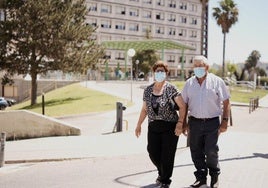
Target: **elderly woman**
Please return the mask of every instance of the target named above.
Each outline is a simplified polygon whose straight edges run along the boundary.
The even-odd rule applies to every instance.
[[[154,77],[155,82],[150,85],[144,90],[143,99],[143,104],[138,121],[135,132],[136,136],[139,137],[141,133],[141,127],[144,120],[148,115],[148,143],[147,148],[150,158],[152,162],[156,167],[158,171],[158,176],[155,182],[163,188],[169,187],[171,183],[171,178],[173,171],[174,162],[178,139],[178,137],[184,130],[182,129],[185,115],[185,104],[177,88],[166,80],[168,72],[167,64],[161,61],[157,61],[153,67]],[[170,103],[171,100],[174,100],[179,107],[179,112],[173,109]]]

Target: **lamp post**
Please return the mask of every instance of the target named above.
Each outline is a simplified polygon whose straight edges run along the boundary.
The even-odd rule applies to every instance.
[[[260,84],[261,76],[256,77],[258,78],[258,86],[260,89]]]
[[[132,49],[132,48],[128,50],[127,53],[128,57],[130,57],[130,66],[131,68],[130,77],[131,81],[130,79],[131,87],[131,103],[132,101],[132,91],[133,93],[132,88],[133,77],[132,62],[132,58],[135,54],[136,53],[134,49]],[[127,58],[128,59],[129,61],[129,58]]]
[[[139,60],[137,60],[135,61],[136,67],[136,80],[138,80],[138,68]]]

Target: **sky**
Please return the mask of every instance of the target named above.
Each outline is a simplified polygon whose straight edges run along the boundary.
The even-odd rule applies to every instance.
[[[232,0],[236,3],[239,10],[238,22],[233,25],[229,31],[226,36],[225,59],[231,63],[243,63],[248,57],[253,50],[259,51],[261,55],[260,61],[268,63],[268,0]],[[209,0],[209,20],[208,43],[208,58],[211,63],[222,64],[223,58],[223,36],[220,25],[218,26],[215,19],[212,15],[213,10],[211,9],[214,7],[219,7],[219,0]]]

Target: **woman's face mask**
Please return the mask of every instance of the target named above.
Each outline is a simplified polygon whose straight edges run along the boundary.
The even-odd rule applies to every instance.
[[[166,72],[165,72],[159,71],[161,72],[155,72],[154,75],[155,79],[157,82],[161,82],[165,80],[166,78]]]
[[[205,67],[195,67],[194,69],[194,73],[196,77],[201,78],[205,76],[206,72]]]

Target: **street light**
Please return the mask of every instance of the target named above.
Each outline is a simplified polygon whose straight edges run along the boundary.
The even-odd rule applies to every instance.
[[[256,77],[258,78],[258,86],[260,89],[260,84],[261,76]]]
[[[135,61],[136,67],[136,80],[138,80],[138,68],[139,60],[137,60]]]
[[[132,49],[132,48],[128,50],[127,53],[128,57],[130,57],[130,63],[131,71],[130,75],[132,76],[130,76],[131,80],[130,83],[131,81],[131,103],[132,101],[132,87],[133,77],[132,62],[132,58],[135,54],[136,53],[134,49]],[[128,59],[129,61],[129,58],[127,58]]]

